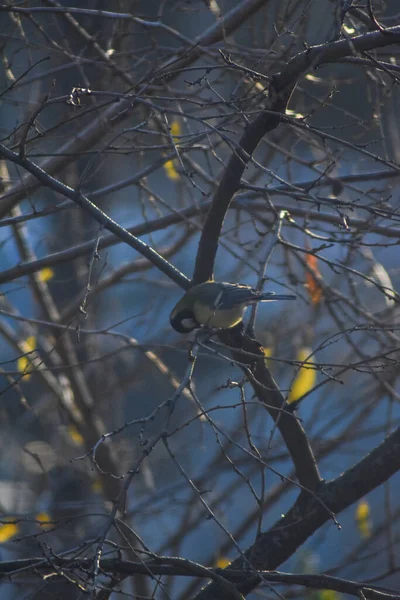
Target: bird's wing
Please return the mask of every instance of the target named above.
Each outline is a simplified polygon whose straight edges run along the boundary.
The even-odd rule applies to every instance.
[[[250,287],[226,283],[221,283],[221,294],[220,299],[217,303],[217,307],[223,306],[225,309],[229,309],[241,304],[247,304],[259,300],[263,298],[263,294],[254,290]]]

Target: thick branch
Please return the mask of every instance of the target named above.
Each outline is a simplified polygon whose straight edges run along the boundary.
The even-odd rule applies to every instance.
[[[255,544],[246,551],[246,556],[254,569],[261,570],[274,570],[285,561],[314,533],[331,517],[324,505],[336,514],[340,512],[361,498],[386,481],[400,469],[400,428],[398,428],[378,446],[351,468],[334,480],[321,485],[318,495],[321,501],[302,492],[289,512],[280,519],[270,530],[260,535]],[[196,600],[228,600],[217,584],[213,583],[204,589],[196,596]],[[258,575],[250,575],[246,581],[238,587],[242,594],[249,594],[259,583]],[[244,568],[243,559],[239,558],[231,564],[230,568]]]
[[[91,253],[93,249],[94,239],[76,245],[70,248],[46,255],[38,259],[20,263],[0,272],[0,284],[8,282],[40,270],[46,267],[53,267]],[[164,229],[170,226],[183,222],[192,217],[200,215],[209,209],[211,202],[206,200],[162,217],[127,228],[128,232],[135,236],[140,236]],[[292,216],[304,217],[309,221],[334,224],[343,226],[343,217],[315,210],[290,205],[286,202],[274,202],[275,211],[288,210]],[[374,225],[370,219],[363,219],[348,217],[348,224],[351,230],[378,234],[390,239],[400,237],[400,229],[392,226]],[[229,208],[239,207],[250,212],[257,211],[257,218],[264,222],[261,213],[273,213],[273,209],[264,202],[253,202],[247,195],[244,201],[237,196]],[[121,243],[120,239],[111,233],[100,238],[98,249],[103,249]],[[7,219],[0,222],[1,226],[25,221],[23,214],[21,217]],[[26,220],[33,218],[35,214],[31,213]],[[46,215],[51,212],[46,209]]]
[[[234,195],[238,191],[242,175],[252,155],[262,138],[269,132],[275,129],[280,124],[280,114],[284,113],[292,93],[300,78],[312,69],[353,54],[355,50],[360,52],[400,42],[400,27],[392,27],[384,33],[379,31],[365,34],[352,38],[311,47],[292,58],[284,69],[273,77],[269,92],[269,97],[264,108],[258,117],[246,127],[243,135],[239,143],[239,149],[234,151],[214,196],[210,210],[205,221],[199,245],[193,278],[195,284],[205,281],[213,276],[215,260],[221,231],[226,213]]]
[[[321,480],[316,461],[307,436],[301,423],[291,411],[286,410],[288,406],[282,393],[265,364],[265,357],[262,352],[262,348],[257,342],[246,335],[236,335],[235,331],[227,331],[220,334],[221,338],[228,346],[236,348],[233,352],[236,359],[241,362],[257,397],[266,407],[282,436],[296,470],[296,475],[300,485],[305,489],[314,493],[319,487]]]
[[[227,582],[240,583],[244,576],[243,571],[230,568],[216,569],[208,568],[188,560],[172,557],[161,557],[156,560],[137,562],[112,558],[108,558],[100,560],[100,568],[103,573],[116,574],[132,576],[140,574],[150,576],[160,575],[202,578],[223,577]],[[400,596],[393,589],[326,575],[314,574],[296,574],[281,572],[262,571],[258,573],[261,581],[299,586],[303,586],[309,589],[329,589],[359,597],[362,591],[371,600],[398,600]],[[0,575],[12,575],[19,572],[54,572],[54,565],[72,573],[77,569],[86,571],[90,569],[93,563],[92,559],[75,559],[55,557],[51,560],[40,558],[23,559],[0,562]]]
[[[0,271],[0,283],[5,283],[31,273],[36,272],[46,267],[53,267],[59,264],[70,261],[74,259],[93,252],[94,240],[90,240],[76,245],[70,248],[44,256],[35,260],[24,262],[5,270]],[[208,201],[191,206],[166,216],[128,228],[127,231],[132,235],[136,237],[162,230],[172,225],[185,221],[192,216],[198,215],[208,207]],[[99,241],[98,248],[99,250],[113,246],[123,241],[118,237],[113,234],[102,236]]]
[[[33,175],[44,185],[72,200],[88,213],[99,223],[121,240],[129,245],[141,254],[170,278],[183,288],[188,287],[190,282],[182,273],[147,244],[142,241],[130,233],[107,215],[84,195],[80,192],[76,191],[49,175],[38,166],[27,158],[22,157],[8,149],[4,145],[0,144],[0,157],[19,165],[24,168]]]

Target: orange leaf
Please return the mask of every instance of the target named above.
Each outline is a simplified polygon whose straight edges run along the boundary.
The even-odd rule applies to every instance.
[[[305,285],[307,287],[308,291],[312,304],[316,305],[320,303],[323,295],[323,291],[318,281],[319,278],[322,278],[321,274],[318,268],[317,259],[316,255],[310,254],[306,254],[305,260],[310,270],[306,270],[305,277],[306,282]]]

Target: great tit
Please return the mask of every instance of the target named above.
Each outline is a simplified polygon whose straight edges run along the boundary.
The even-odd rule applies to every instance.
[[[228,329],[232,328],[242,321],[246,307],[257,302],[281,300],[294,300],[297,296],[276,294],[272,292],[261,292],[253,289],[249,286],[224,282],[209,281],[194,286],[188,290],[175,306],[170,315],[171,326],[179,333],[187,333],[197,328],[204,327],[211,328]]]

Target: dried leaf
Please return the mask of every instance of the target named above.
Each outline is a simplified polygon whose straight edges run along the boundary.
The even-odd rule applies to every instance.
[[[305,277],[306,282],[305,285],[307,289],[312,303],[315,305],[319,304],[321,300],[323,295],[323,291],[318,281],[319,278],[323,279],[318,268],[318,261],[317,257],[313,254],[306,254],[305,260],[310,270],[306,270]]]

